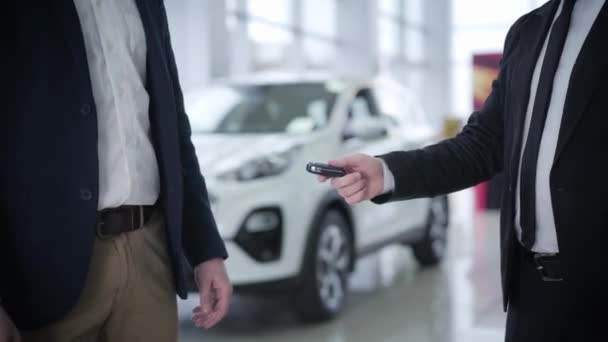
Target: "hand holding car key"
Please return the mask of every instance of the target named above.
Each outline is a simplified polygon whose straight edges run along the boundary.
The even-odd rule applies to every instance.
[[[328,164],[318,163],[308,163],[306,167],[307,171],[311,173],[323,176],[330,178],[338,177],[342,177],[346,175],[347,171],[343,168],[332,166]]]
[[[330,180],[331,184],[345,200],[348,204],[356,204],[373,198],[381,194],[384,190],[384,178],[382,160],[363,154],[356,154],[331,161],[327,164],[315,163],[307,163],[307,170],[311,173],[319,175],[319,181],[324,182]]]

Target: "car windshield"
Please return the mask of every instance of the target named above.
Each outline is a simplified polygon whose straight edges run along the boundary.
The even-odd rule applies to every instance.
[[[203,91],[186,96],[185,100],[186,110],[189,116],[193,132],[200,133],[290,133],[296,134],[307,133],[324,128],[328,123],[330,114],[336,98],[336,93],[323,83],[302,83],[297,84],[218,86],[211,87]]]

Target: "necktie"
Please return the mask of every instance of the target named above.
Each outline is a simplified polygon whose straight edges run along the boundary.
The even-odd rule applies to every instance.
[[[528,135],[521,162],[520,185],[520,224],[522,231],[521,243],[527,248],[531,250],[535,242],[536,228],[536,174],[538,155],[541,139],[553,88],[554,77],[559,63],[569,27],[573,8],[576,0],[563,0],[563,5],[561,13],[554,23],[551,31],[542,67],[535,99]]]

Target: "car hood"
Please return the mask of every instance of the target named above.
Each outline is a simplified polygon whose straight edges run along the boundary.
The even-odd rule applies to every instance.
[[[309,137],[280,134],[193,134],[192,141],[195,147],[201,170],[205,176],[212,175],[216,175],[223,171],[235,168],[250,160],[274,153],[281,153],[300,146],[310,140]]]

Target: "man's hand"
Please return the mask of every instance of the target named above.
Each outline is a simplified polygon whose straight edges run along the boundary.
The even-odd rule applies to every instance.
[[[384,179],[382,161],[377,158],[362,154],[357,154],[329,162],[330,165],[344,168],[349,172],[345,177],[331,179],[331,184],[347,202],[352,205],[367,200],[371,199],[381,194],[384,189]],[[319,181],[324,182],[329,179],[324,176],[319,176]]]
[[[228,278],[222,259],[215,259],[201,263],[194,269],[195,279],[199,287],[200,301],[200,305],[193,310],[194,315],[192,319],[197,326],[206,329],[211,328],[224,318],[228,310],[232,294],[232,287]]]
[[[15,326],[2,307],[0,307],[0,342],[19,342],[21,341],[19,333]]]

